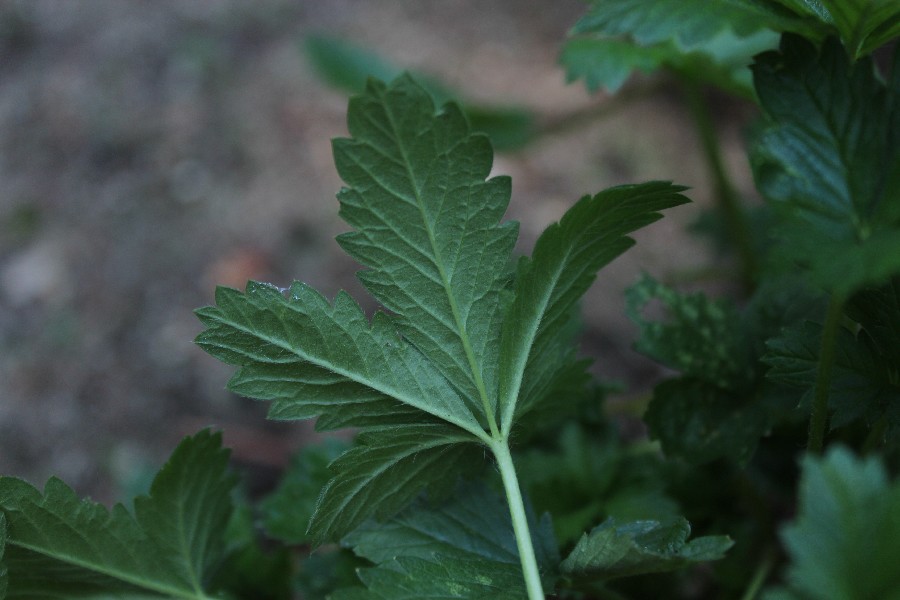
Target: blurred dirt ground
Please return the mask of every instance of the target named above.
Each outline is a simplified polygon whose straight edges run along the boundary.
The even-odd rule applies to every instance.
[[[585,9],[580,0],[440,0],[296,0],[5,0],[0,7],[0,473],[22,476],[39,485],[54,473],[83,493],[107,501],[139,489],[181,437],[207,425],[222,426],[239,462],[277,471],[290,451],[313,437],[311,424],[265,422],[265,406],[231,395],[223,388],[231,371],[191,344],[200,327],[191,310],[211,302],[215,284],[242,287],[247,279],[309,282],[330,296],[343,287],[362,300],[353,262],[341,254],[332,237],[343,230],[334,196],[341,184],[331,164],[330,138],[344,135],[345,96],[318,80],[303,54],[302,41],[310,33],[332,34],[372,49],[396,64],[432,74],[473,100],[523,105],[548,120],[609,101],[587,93],[579,83],[568,85],[556,61],[563,35]],[[634,393],[646,391],[658,371],[630,350],[634,329],[624,320],[622,292],[642,268],[659,276],[709,263],[708,249],[683,232],[706,202],[705,173],[685,111],[670,93],[633,103],[607,117],[547,137],[519,152],[496,156],[495,171],[513,176],[513,200],[508,216],[522,222],[520,249],[527,252],[539,232],[583,194],[626,182],[668,178],[691,186],[696,205],[680,208],[638,236],[639,245],[605,271],[585,302],[585,352],[597,358],[597,373],[627,382]],[[731,107],[721,123],[728,157],[744,188],[749,186],[742,158],[739,123],[732,121]]]

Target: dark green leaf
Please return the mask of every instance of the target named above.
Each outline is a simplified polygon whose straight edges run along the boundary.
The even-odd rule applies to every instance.
[[[459,489],[454,500],[442,506],[432,507],[422,500],[386,523],[368,523],[347,536],[342,542],[358,554],[376,563],[376,568],[361,571],[360,576],[374,598],[525,598],[525,587],[519,567],[519,556],[508,510],[502,498],[482,486],[466,486]],[[552,587],[554,569],[559,560],[549,521],[545,519],[539,523],[532,521],[531,528],[538,559],[545,581],[545,587]]]
[[[643,45],[653,44],[665,41],[673,41],[683,48],[691,49],[710,41],[727,29],[739,36],[746,37],[766,28],[775,31],[808,31],[808,26],[795,16],[779,8],[775,3],[757,0],[656,0],[649,2],[642,0],[593,0],[591,11],[574,26],[575,33],[600,33],[611,36],[630,36]]]
[[[661,67],[668,55],[668,48],[661,45],[641,46],[626,40],[615,38],[577,37],[566,41],[560,60],[565,67],[568,81],[583,79],[590,92],[602,88],[612,93],[617,92],[635,70],[647,73],[655,70]]]
[[[400,75],[401,70],[384,60],[370,49],[359,47],[338,38],[322,35],[308,35],[304,41],[305,53],[318,75],[330,85],[347,92],[356,94],[364,92],[366,83],[369,78],[385,81],[389,81]],[[442,87],[434,85],[421,77],[417,77],[436,97],[436,101],[447,101],[450,95]]]
[[[900,322],[900,277],[896,277],[880,288],[869,288],[862,290],[851,298],[847,307],[848,316],[858,323],[862,328],[859,337],[869,346],[880,362],[887,367],[889,380],[900,382]]]
[[[694,563],[720,559],[734,543],[725,536],[707,536],[688,541],[690,526],[686,520],[678,519],[664,523],[656,521],[639,521],[618,525],[614,519],[609,519],[589,533],[584,535],[571,553],[561,564],[562,573],[578,582],[599,581],[640,574],[662,572],[678,569]]]
[[[635,244],[628,234],[661,218],[658,211],[685,203],[687,199],[679,193],[685,188],[664,182],[651,182],[645,184],[621,186],[606,190],[592,197],[584,197],[556,223],[547,228],[538,239],[531,259],[523,259],[520,263],[515,282],[515,298],[506,318],[501,345],[500,405],[502,429],[507,432],[515,416],[524,414],[544,399],[557,373],[571,363],[573,357],[565,349],[570,343],[566,324],[570,322],[572,310],[578,300],[593,282],[597,271]]]
[[[748,67],[754,54],[776,47],[780,31],[796,31],[818,37],[816,20],[796,15],[773,2],[765,0],[632,0],[594,0],[588,14],[577,23],[573,30],[574,37],[565,46],[562,57],[569,79],[584,77],[590,89],[605,87],[614,93],[634,70],[649,72],[663,67],[671,69],[685,77],[708,82],[746,96],[753,95]]]
[[[900,6],[893,0],[779,0],[799,13],[814,16],[840,36],[845,46],[854,58],[866,55],[883,44],[900,35]]]
[[[306,53],[319,76],[334,87],[350,93],[361,93],[365,91],[366,83],[369,78],[388,81],[400,76],[403,70],[383,59],[370,49],[357,46],[341,39],[322,35],[313,35],[306,38],[305,47]],[[528,110],[512,106],[489,106],[465,101],[462,107],[474,130],[488,134],[495,148],[501,151],[518,149],[530,142],[535,134],[535,117]],[[414,77],[431,96],[436,104],[440,105],[460,95],[435,79],[418,73]]]
[[[4,560],[5,548],[7,540],[7,530],[5,514],[0,511],[0,600],[5,600],[8,586],[8,572]]]
[[[626,291],[626,310],[630,319],[640,327],[640,336],[635,345],[636,350],[688,376],[724,389],[737,390],[751,383],[754,377],[753,346],[742,326],[743,317],[730,302],[723,300],[712,300],[702,293],[680,294],[645,274],[639,281]],[[643,315],[644,308],[653,301],[661,302],[668,317],[661,321],[649,321]]]
[[[235,508],[224,532],[222,543],[227,549],[227,557],[217,570],[214,587],[219,593],[238,598],[251,598],[255,600],[290,600],[292,596],[293,560],[287,547],[268,544],[264,547],[258,531],[255,512],[242,493],[235,493]]]
[[[770,121],[768,127],[759,134],[752,158],[754,173],[760,190],[779,211],[780,252],[808,268],[816,284],[845,297],[862,286],[880,283],[900,270],[900,212],[895,201],[900,191],[900,147],[897,142],[897,122],[899,84],[895,79],[889,91],[876,75],[871,59],[864,59],[852,65],[838,43],[830,39],[820,51],[801,39],[786,36],[779,51],[758,56],[754,71],[757,93]]]
[[[260,507],[263,523],[268,534],[273,537],[291,544],[304,544],[310,542],[307,530],[320,494],[332,475],[327,466],[349,447],[347,443],[335,438],[331,438],[318,445],[308,446],[295,454],[288,469],[282,478],[277,489],[260,503]]]
[[[496,355],[487,348],[498,336],[504,309],[499,292],[508,283],[508,265],[517,234],[517,223],[500,223],[509,201],[510,179],[502,176],[485,181],[492,167],[492,150],[486,137],[471,134],[467,122],[456,106],[448,103],[437,115],[429,95],[409,79],[401,78],[390,87],[371,82],[367,95],[351,99],[347,122],[353,138],[334,141],[335,164],[343,180],[351,187],[340,191],[341,217],[356,230],[338,237],[343,249],[370,269],[359,273],[360,280],[385,307],[398,315],[396,323],[402,335],[424,354],[483,416],[488,390],[494,390],[497,366]]]
[[[863,339],[856,337],[847,329],[841,328],[838,332],[836,340],[836,351],[828,395],[829,407],[832,411],[831,428],[837,428],[859,419],[864,419],[871,423],[887,413],[891,407],[900,407],[900,385],[891,373],[896,373],[896,366],[884,362]],[[807,403],[810,399],[818,371],[822,329],[821,324],[807,321],[785,329],[780,335],[768,342],[769,352],[763,359],[770,367],[767,377],[782,384],[802,389]]]
[[[781,532],[792,561],[788,574],[792,587],[806,597],[828,600],[896,600],[900,597],[900,571],[897,567],[897,558],[900,554],[900,482],[889,483],[884,467],[878,459],[856,459],[848,450],[841,447],[830,450],[824,458],[807,457],[804,461],[799,496],[798,516],[794,522]]]
[[[455,428],[442,425],[407,426],[388,428],[359,435],[356,445],[333,462],[330,467],[334,475],[321,493],[308,532],[314,544],[319,544],[330,539],[337,539],[354,529],[369,517],[386,518],[404,507],[425,487],[439,488],[454,484],[458,475],[476,472],[483,459],[484,449],[472,443],[471,437]]]
[[[573,422],[564,427],[556,436],[556,444],[550,448],[533,448],[516,455],[516,461],[523,487],[538,512],[553,514],[553,527],[560,544],[575,543],[590,526],[609,516],[622,520],[658,519],[677,515],[677,506],[665,493],[665,481],[660,471],[661,462],[656,454],[643,453],[627,446],[619,440],[614,428],[584,427]]]
[[[272,415],[279,418],[310,418],[322,412],[334,412],[343,418],[340,425],[370,425],[369,420],[359,423],[353,418],[358,415],[373,415],[379,424],[405,423],[432,418],[455,424],[477,435],[483,430],[470,408],[430,361],[399,337],[387,315],[377,313],[371,324],[350,296],[341,292],[332,305],[308,285],[294,283],[287,298],[274,286],[250,282],[245,293],[221,287],[216,292],[217,306],[199,310],[198,315],[208,328],[196,338],[198,345],[224,362],[241,366],[228,384],[234,391],[262,399],[273,399]]]
[[[169,597],[200,600],[209,598],[204,592],[215,563],[222,558],[221,536],[231,510],[230,492],[235,480],[226,472],[228,453],[220,448],[221,436],[205,431],[183,441],[154,480],[149,496],[137,498],[133,517],[121,504],[110,510],[88,500],[79,500],[71,489],[57,479],[50,479],[42,493],[23,481],[6,477],[0,478],[0,508],[7,522],[7,539],[4,561],[9,571],[8,598],[145,597],[161,594]]]
[[[695,465],[724,457],[744,464],[751,458],[761,436],[769,426],[769,408],[748,391],[743,393],[726,391],[706,382],[689,378],[667,380],[655,387],[651,403],[644,418],[650,429],[651,436],[660,441],[667,456],[682,457]]]

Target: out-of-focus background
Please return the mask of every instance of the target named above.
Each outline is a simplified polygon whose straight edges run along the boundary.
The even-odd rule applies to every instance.
[[[639,245],[604,271],[585,301],[584,353],[595,357],[597,374],[626,383],[625,399],[645,394],[659,372],[630,349],[634,330],[623,315],[622,291],[643,269],[664,278],[711,263],[710,249],[684,231],[708,203],[709,186],[688,114],[674,89],[637,99],[604,118],[589,118],[614,100],[567,82],[556,60],[566,31],[586,9],[581,0],[326,0],[4,0],[0,6],[0,470],[40,484],[56,473],[82,493],[107,502],[140,488],[181,437],[207,425],[221,426],[237,460],[259,472],[276,472],[292,451],[315,437],[311,424],[265,422],[265,405],[235,397],[224,389],[231,371],[191,344],[200,327],[191,310],[212,302],[215,285],[242,287],[248,278],[286,285],[293,279],[306,281],[330,296],[344,288],[362,300],[365,293],[352,275],[357,268],[332,239],[344,229],[334,196],[341,184],[331,163],[330,138],[345,135],[346,96],[321,82],[303,51],[309,34],[331,35],[370,49],[397,65],[431,75],[474,102],[522,105],[547,125],[581,114],[576,127],[559,127],[521,150],[497,154],[494,171],[513,177],[513,198],[508,217],[521,221],[520,251],[528,252],[540,231],[582,195],[619,183],[668,178],[691,186],[695,204],[670,211],[664,220],[638,234]],[[718,124],[730,165],[745,193],[750,193],[741,143],[742,106],[727,105]]]

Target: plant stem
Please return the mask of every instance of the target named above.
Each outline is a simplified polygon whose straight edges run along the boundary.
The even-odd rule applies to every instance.
[[[741,598],[741,600],[755,600],[759,593],[762,586],[765,582],[773,565],[773,558],[771,553],[767,553],[755,571],[750,583]]]
[[[496,440],[491,445],[491,449],[496,459],[504,487],[511,516],[527,592],[529,600],[545,600],[538,566],[532,542],[520,488],[510,452],[506,440]]]
[[[812,410],[810,419],[809,434],[807,449],[810,453],[820,454],[823,448],[827,425],[828,411],[828,394],[835,353],[837,335],[839,330],[843,311],[843,300],[834,293],[829,302],[823,330],[819,355],[819,362],[815,384]]]
[[[873,426],[862,447],[862,454],[866,455],[871,454],[884,443],[884,439],[888,424],[887,414],[883,414]]]
[[[709,171],[713,181],[716,201],[740,264],[741,280],[746,291],[752,288],[757,266],[753,248],[751,232],[737,194],[725,167],[720,144],[710,112],[708,104],[704,99],[701,87],[698,83],[682,78],[683,92],[692,115]]]

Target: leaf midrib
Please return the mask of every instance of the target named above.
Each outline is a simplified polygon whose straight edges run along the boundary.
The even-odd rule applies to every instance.
[[[457,426],[484,441],[489,441],[489,437],[481,428],[456,418],[452,415],[443,414],[430,408],[425,402],[420,402],[389,386],[383,385],[376,381],[368,379],[334,364],[330,361],[319,359],[290,344],[239,324],[233,320],[223,318],[221,321],[242,332],[258,338],[293,354],[302,360],[337,374],[354,382],[368,387],[393,398],[407,405],[432,415],[444,421]]]
[[[564,269],[564,265],[568,262],[574,247],[574,241],[570,237],[570,242],[567,246],[564,254],[559,261],[551,279],[551,283],[545,286],[545,292],[539,302],[540,309],[535,312],[537,318],[530,320],[525,338],[528,342],[523,345],[526,349],[517,353],[519,358],[513,368],[511,379],[512,383],[505,400],[501,426],[504,431],[508,432],[512,424],[526,366],[532,351],[532,347],[544,315]],[[526,276],[530,276],[533,272],[535,262],[533,260],[530,266],[532,270]],[[561,228],[561,224],[557,225]]]
[[[8,538],[6,543],[11,546],[15,546],[55,560],[81,568],[87,571],[98,573],[129,584],[148,590],[187,600],[212,600],[201,590],[187,591],[157,582],[153,580],[148,580],[127,572],[106,567],[100,563],[95,563],[62,553],[52,552],[46,548]]]
[[[391,131],[402,159],[403,165],[411,182],[417,206],[429,240],[444,291],[448,299],[456,327],[459,336],[482,403],[482,407],[490,429],[491,437],[497,440],[501,437],[486,389],[482,372],[475,358],[467,330],[462,322],[455,296],[452,292],[442,256],[439,250],[433,230],[427,218],[423,199],[412,166],[401,138],[397,124],[389,104],[385,101],[385,110]]]

